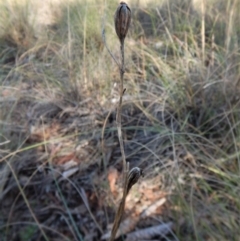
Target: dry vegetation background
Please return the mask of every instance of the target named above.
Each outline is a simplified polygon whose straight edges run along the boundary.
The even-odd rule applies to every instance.
[[[119,75],[117,67],[103,46],[101,32],[105,25],[107,41],[115,56],[119,57],[119,44],[113,28],[113,14],[118,5],[117,1],[52,0],[46,1],[0,0],[0,204],[0,241],[50,240],[83,241],[103,240],[107,236],[121,193],[121,175],[122,165],[115,120],[118,93]],[[189,240],[207,241],[224,240],[239,241],[240,233],[240,69],[240,0],[166,0],[128,1],[132,11],[132,24],[125,43],[126,63],[125,86],[127,90],[124,96],[123,111],[123,131],[126,154],[131,167],[136,166],[143,168],[145,175],[129,194],[123,220],[122,235],[117,240]],[[155,227],[166,224],[169,230],[142,238],[135,238],[148,232],[146,228]]]

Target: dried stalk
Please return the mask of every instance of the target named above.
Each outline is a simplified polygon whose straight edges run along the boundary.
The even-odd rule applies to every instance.
[[[127,4],[123,2],[121,2],[116,11],[115,14],[114,18],[115,28],[116,33],[120,41],[121,63],[120,67],[119,65],[120,77],[119,102],[118,106],[116,119],[117,125],[118,134],[120,145],[121,154],[123,159],[124,185],[123,183],[125,189],[126,186],[127,176],[128,171],[124,149],[122,134],[121,127],[122,101],[125,90],[123,87],[123,80],[125,71],[124,54],[124,41],[128,31],[130,25],[131,19],[131,11]]]
[[[122,103],[123,95],[126,89],[123,89],[123,79],[125,71],[124,60],[124,41],[122,41],[121,44],[120,48],[122,60],[121,59],[120,76],[120,82],[119,97],[120,95],[119,102],[117,112],[116,120],[118,133],[119,140],[121,153],[123,161],[123,166],[124,176],[123,174],[124,182],[124,188],[126,184],[126,179],[128,171],[126,159],[124,150],[124,146],[123,142],[122,133],[121,126],[122,128],[122,117],[121,119],[122,111]]]
[[[117,111],[116,119],[118,135],[120,146],[121,153],[123,161],[123,195],[115,217],[113,227],[111,231],[111,236],[109,241],[113,241],[114,240],[119,227],[124,210],[125,206],[126,198],[131,188],[138,180],[142,174],[142,169],[135,167],[129,171],[129,163],[126,162],[126,158],[125,154],[121,127],[122,129],[122,117],[121,119],[122,111],[122,102],[124,93],[126,89],[123,86],[123,82],[125,70],[124,55],[124,41],[128,31],[130,25],[131,17],[131,11],[127,4],[122,1],[116,10],[114,18],[115,26],[116,33],[120,41],[121,62],[120,65],[109,49],[106,43],[105,36],[105,32],[103,29],[102,35],[104,43],[109,53],[119,67],[120,77],[119,100]]]
[[[127,5],[125,3],[121,2],[119,7],[117,9],[114,17],[115,23],[115,29],[120,41],[121,63],[120,68],[119,66],[120,76],[119,102],[117,110],[116,120],[119,140],[121,153],[123,161],[123,196],[116,214],[112,230],[111,229],[111,234],[110,241],[114,240],[117,232],[124,212],[126,197],[128,192],[127,189],[127,177],[129,169],[129,165],[127,164],[124,150],[124,146],[123,142],[122,133],[121,126],[122,128],[121,120],[122,122],[121,114],[122,116],[122,101],[125,90],[123,87],[123,82],[125,70],[124,55],[124,42],[130,23],[131,16],[131,12]]]
[[[126,198],[132,186],[137,183],[137,182],[142,175],[143,177],[143,173],[141,169],[137,167],[133,167],[130,172],[129,170],[127,177],[126,175],[126,181],[123,192],[123,196],[122,198],[116,214],[115,217],[113,226],[111,232],[111,236],[109,240],[110,241],[114,241],[116,235],[119,227],[120,225],[121,219],[124,212],[124,210]],[[127,164],[128,166],[128,163]]]

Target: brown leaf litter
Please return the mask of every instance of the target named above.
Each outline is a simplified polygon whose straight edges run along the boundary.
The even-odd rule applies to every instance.
[[[104,154],[108,171],[104,171],[102,158],[101,129],[96,122],[92,121],[94,113],[83,115],[85,107],[80,112],[80,108],[72,110],[65,102],[54,108],[55,102],[47,102],[28,106],[27,127],[25,131],[26,140],[24,146],[30,148],[8,157],[10,168],[6,166],[2,170],[5,174],[0,196],[1,204],[0,211],[4,218],[5,236],[11,240],[16,240],[22,235],[20,226],[13,223],[20,222],[28,229],[34,222],[33,213],[45,232],[51,240],[60,238],[64,239],[68,238],[77,239],[81,236],[86,240],[92,241],[107,238],[109,233],[106,227],[112,222],[116,204],[121,196],[122,187],[119,162],[120,152],[115,143],[117,139],[116,133],[105,134]],[[128,240],[138,236],[138,231],[134,231],[140,221],[143,223],[152,217],[164,215],[162,211],[167,200],[167,194],[156,188],[151,187],[142,179],[139,184],[135,185],[128,197],[126,205],[126,213],[117,236],[127,235]],[[155,230],[161,230],[157,225],[154,229],[147,230],[141,229],[149,240],[160,234]],[[42,239],[41,233],[37,228],[31,235],[32,240]],[[139,158],[137,152],[130,162],[134,163]],[[136,145],[129,143],[128,153]],[[93,135],[91,132],[93,128],[100,131]],[[149,135],[146,139],[142,139],[143,143],[148,141]],[[83,130],[86,134],[80,135]],[[31,148],[36,144],[37,148]]]

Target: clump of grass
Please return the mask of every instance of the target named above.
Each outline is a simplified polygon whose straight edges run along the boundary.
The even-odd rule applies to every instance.
[[[177,26],[170,18],[165,26],[166,34],[162,38],[161,53],[165,55],[160,59],[154,50],[149,58],[149,48],[144,49],[145,57],[145,63],[151,63],[151,58],[155,60],[154,68],[148,69],[148,78],[156,79],[155,85],[160,85],[159,91],[154,92],[151,88],[151,83],[146,87],[145,94],[149,99],[149,105],[143,102],[140,104],[141,108],[152,121],[156,123],[156,129],[165,130],[163,133],[159,132],[159,138],[163,138],[164,145],[155,151],[171,147],[173,154],[172,159],[176,166],[171,173],[172,178],[176,178],[177,189],[173,195],[178,211],[173,211],[178,214],[187,222],[178,230],[178,237],[186,239],[183,232],[193,233],[189,239],[203,240],[212,236],[217,238],[230,236],[236,241],[236,226],[238,222],[235,214],[239,204],[235,203],[233,212],[227,209],[222,209],[222,205],[229,205],[229,201],[222,203],[221,198],[216,201],[223,189],[236,201],[235,195],[231,190],[236,190],[235,179],[239,169],[238,165],[239,161],[238,155],[239,151],[236,145],[237,132],[235,113],[239,111],[239,102],[235,97],[239,95],[239,86],[235,80],[239,78],[238,70],[239,66],[236,61],[239,57],[239,48],[235,41],[238,37],[236,33],[231,40],[231,35],[225,34],[232,27],[227,24],[237,23],[237,15],[232,13],[232,22],[215,20],[215,25],[211,24],[210,20],[206,18],[204,23],[213,36],[217,35],[219,40],[205,45],[205,59],[202,60],[201,32],[199,28],[202,24],[193,26],[189,19],[194,17],[185,8],[184,18],[179,18]],[[205,213],[206,217],[211,213],[213,220],[206,232],[206,219],[199,220],[200,210],[204,210],[205,201],[211,194],[215,201],[208,201],[213,205]],[[218,174],[225,175],[220,171],[225,164],[231,162],[236,167],[235,171],[231,173],[228,180],[222,180]],[[195,158],[186,157],[187,164],[178,153],[177,146],[192,153]],[[215,208],[219,209],[219,214],[225,212],[228,219],[225,224],[221,219],[221,215],[214,215]],[[230,223],[231,217],[234,221],[230,231],[226,233],[224,226]],[[178,10],[170,11],[174,18],[180,16]],[[235,48],[232,44],[228,53],[226,42],[235,42]],[[184,27],[181,21],[187,21],[188,31]],[[174,51],[169,52],[169,42],[174,47]],[[234,5],[229,2],[228,9],[233,9]],[[164,139],[168,135],[168,142]],[[171,2],[174,7],[176,2]],[[216,187],[221,183],[221,188]],[[168,26],[172,21],[172,27]],[[217,16],[211,15],[212,19]],[[190,168],[186,169],[185,164]],[[166,170],[166,175],[170,174]],[[229,13],[225,16],[230,17]],[[181,27],[182,34],[179,30]],[[220,27],[221,31],[217,32]],[[183,202],[178,203],[181,199]]]
[[[1,50],[0,48],[1,56],[1,61],[6,62],[10,61],[11,58],[14,58],[14,55],[23,53],[25,51],[31,48],[36,40],[34,28],[32,23],[30,23],[31,19],[30,18],[31,14],[29,6],[29,1],[24,1],[20,3],[4,2],[0,2],[0,11],[1,15],[0,20],[0,34]]]

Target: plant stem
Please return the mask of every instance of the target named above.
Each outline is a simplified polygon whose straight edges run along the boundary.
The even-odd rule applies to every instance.
[[[123,196],[117,211],[114,222],[113,227],[111,232],[111,236],[109,241],[113,241],[114,240],[119,227],[124,210],[127,193],[127,180],[129,165],[127,164],[125,155],[121,128],[122,126],[121,122],[122,118],[121,119],[122,109],[122,101],[125,90],[123,87],[123,80],[125,71],[124,60],[124,41],[125,40],[121,41],[120,49],[121,55],[121,65],[119,66],[120,76],[119,102],[118,105],[116,119],[117,127],[121,153],[123,161]]]
[[[127,172],[128,171],[127,168],[126,159],[124,149],[122,134],[122,129],[121,131],[122,126],[121,122],[122,108],[122,102],[123,96],[125,89],[123,89],[123,79],[125,71],[124,60],[124,40],[122,41],[121,42],[120,50],[121,54],[121,65],[119,69],[120,73],[120,82],[119,97],[120,95],[119,102],[117,112],[116,120],[117,124],[118,135],[120,144],[121,153],[123,161],[123,165],[124,181],[124,187],[125,187]]]

